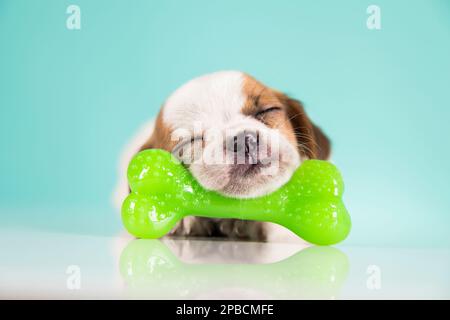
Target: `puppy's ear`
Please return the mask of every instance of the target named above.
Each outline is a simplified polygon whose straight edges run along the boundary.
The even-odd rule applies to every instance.
[[[150,133],[151,134],[145,142],[140,148],[139,151],[156,148],[159,149],[163,149],[167,151],[171,151],[171,147],[172,147],[169,128],[165,125],[163,121],[162,112],[163,108],[162,107],[155,121]]]
[[[139,152],[147,149],[151,149],[155,148],[154,145],[153,140],[153,136],[152,136],[147,140],[146,140],[144,144],[139,148]]]
[[[329,158],[331,150],[331,145],[328,138],[319,127],[313,124],[307,115],[301,102],[283,95],[282,103],[287,107],[287,114],[294,131],[297,140],[299,151],[311,159],[318,159],[325,160]]]

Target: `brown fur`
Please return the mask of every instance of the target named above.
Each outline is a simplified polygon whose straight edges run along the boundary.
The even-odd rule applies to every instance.
[[[140,151],[148,149],[162,149],[171,152],[177,141],[171,141],[171,128],[166,125],[163,121],[163,107],[162,107],[156,119],[154,128],[153,132],[149,138],[139,150]]]
[[[300,101],[290,98],[286,95],[270,88],[250,76],[246,75],[244,80],[243,91],[247,99],[243,107],[242,112],[247,115],[253,115],[267,106],[276,107],[281,107],[286,111],[283,113],[277,113],[268,115],[268,119],[264,119],[264,123],[270,127],[279,129],[290,141],[298,147],[300,153],[311,159],[315,158],[324,160],[329,158],[331,145],[329,141],[320,128],[313,124],[307,115]]]
[[[283,104],[286,108],[287,115],[290,123],[295,134],[299,151],[311,159],[318,159],[325,160],[329,158],[331,150],[331,145],[329,140],[318,126],[314,125],[307,115],[301,102],[297,100],[290,98],[284,94],[278,92],[278,95]]]

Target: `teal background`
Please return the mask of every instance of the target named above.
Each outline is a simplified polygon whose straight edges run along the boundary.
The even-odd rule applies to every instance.
[[[155,114],[166,97],[181,84],[195,76],[223,69],[243,70],[270,85],[304,101],[309,114],[334,141],[333,159],[343,173],[346,184],[345,200],[353,219],[353,230],[345,244],[383,246],[449,246],[450,202],[449,138],[450,134],[450,1],[427,1],[260,1],[100,1],[0,0],[0,141],[2,149],[0,163],[0,225],[11,227],[17,226],[80,233],[113,234],[121,230],[119,215],[111,206],[111,194],[117,178],[118,157],[124,145],[139,126]],[[366,7],[374,3],[381,7],[382,30],[366,29]],[[66,7],[75,3],[81,7],[81,30],[66,30]]]

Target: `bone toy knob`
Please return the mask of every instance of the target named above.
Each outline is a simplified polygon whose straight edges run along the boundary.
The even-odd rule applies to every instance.
[[[127,230],[133,235],[139,238],[160,238],[169,232],[184,216],[191,215],[207,217],[244,219],[277,223],[289,229],[308,242],[320,245],[331,245],[344,240],[350,231],[351,223],[349,215],[342,201],[343,181],[338,169],[331,163],[318,160],[308,160],[303,162],[286,184],[273,193],[258,198],[246,199],[231,198],[203,189],[190,173],[171,153],[156,148],[139,152],[130,162],[127,173],[131,192],[122,205],[122,220]]]

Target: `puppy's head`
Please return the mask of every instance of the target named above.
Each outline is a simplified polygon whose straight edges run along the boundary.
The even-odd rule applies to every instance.
[[[226,71],[211,74],[193,79],[174,92],[164,104],[158,116],[153,134],[142,149],[159,148],[169,151],[182,160],[203,187],[233,197],[247,198],[259,196],[272,192],[288,181],[295,170],[303,160],[311,158],[326,159],[329,153],[329,141],[317,127],[308,118],[300,102],[266,86],[246,74],[235,71]]]

